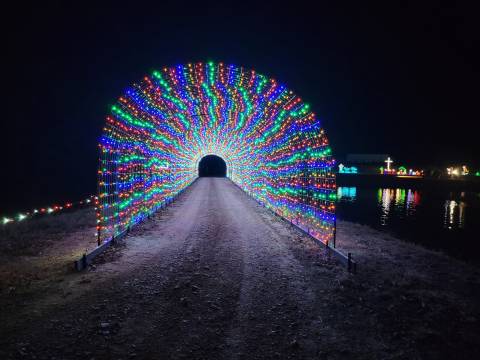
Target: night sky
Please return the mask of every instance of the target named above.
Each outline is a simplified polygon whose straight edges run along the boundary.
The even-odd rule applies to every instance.
[[[1,24],[4,41],[1,58],[3,71],[1,136],[2,166],[2,202],[0,212],[50,204],[55,201],[74,200],[96,191],[97,144],[108,109],[128,85],[155,69],[183,63],[210,60],[241,65],[272,77],[293,90],[309,103],[323,123],[336,157],[341,158],[348,153],[387,153],[408,165],[446,165],[451,162],[479,164],[478,132],[473,131],[478,120],[479,57],[476,52],[479,42],[477,10],[465,5],[443,5],[403,1],[399,6],[388,4],[368,8],[365,1],[343,7],[313,6],[292,2],[280,12],[271,4],[262,5],[239,2],[220,6],[197,2],[197,6],[182,2],[146,4],[136,1],[123,5],[118,1],[100,8],[80,2],[75,7],[57,4],[29,6],[22,4],[11,10],[3,9],[5,19]]]

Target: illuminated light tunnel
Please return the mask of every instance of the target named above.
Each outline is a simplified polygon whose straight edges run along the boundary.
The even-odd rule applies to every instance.
[[[207,155],[215,155],[225,160],[227,167],[227,177],[248,194],[284,218],[298,225],[324,243],[331,241],[335,230],[335,212],[336,186],[331,149],[319,120],[301,98],[275,80],[242,67],[210,62],[182,65],[155,71],[127,89],[112,108],[101,136],[97,209],[97,227],[99,243],[121,234],[169,202],[199,176],[199,161]]]

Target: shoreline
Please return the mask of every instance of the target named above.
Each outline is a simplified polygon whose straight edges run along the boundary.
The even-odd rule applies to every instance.
[[[372,245],[381,245],[380,252],[384,254],[394,252],[401,256],[404,253],[412,254],[412,252],[417,252],[419,257],[428,256],[434,259],[450,262],[454,265],[469,268],[473,271],[479,272],[480,276],[480,269],[476,263],[469,262],[464,259],[456,257],[441,249],[432,249],[420,243],[413,242],[396,233],[394,229],[378,229],[368,224],[364,223],[345,220],[337,220],[337,248],[346,252],[351,252],[357,258],[361,258],[363,262],[368,262],[369,256],[372,256],[372,249],[376,248]],[[362,239],[365,235],[366,239]]]
[[[410,246],[415,249],[421,252],[424,251],[429,253],[433,256],[444,257],[449,260],[480,271],[480,261],[476,262],[459,254],[457,255],[453,254],[447,249],[440,247],[435,248],[430,247],[426,244],[417,242],[412,238],[407,235],[402,235],[400,231],[390,227],[373,226],[367,223],[345,220],[337,220],[337,240],[339,226],[346,226],[351,229],[352,232],[355,227],[366,228],[364,230],[367,234],[371,231],[376,233],[373,237],[390,241],[396,241],[405,245],[406,248]],[[363,251],[359,247],[357,243],[354,243],[346,237],[343,237],[339,246],[336,246],[343,251],[348,251],[344,248],[347,247],[355,250],[348,250],[354,255],[357,250]],[[382,240],[381,243],[385,246]]]
[[[403,178],[389,175],[363,174],[337,174],[336,179],[338,187],[352,187],[356,186],[369,187],[409,187],[414,189],[431,188],[437,188],[455,191],[480,191],[480,177],[474,177],[466,179],[446,179],[424,178]]]

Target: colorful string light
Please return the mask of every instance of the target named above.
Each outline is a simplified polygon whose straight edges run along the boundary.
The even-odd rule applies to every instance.
[[[198,163],[204,156],[212,154],[223,158],[227,165],[227,176],[242,189],[283,217],[309,230],[312,235],[325,242],[330,241],[334,235],[336,187],[333,169],[334,163],[328,141],[318,119],[298,96],[274,80],[250,70],[220,63],[207,62],[182,65],[154,72],[126,90],[111,109],[100,143],[99,192],[96,204],[99,241],[103,241],[121,233],[151,214],[194,181],[198,174]]]
[[[348,167],[342,164],[339,164],[338,167],[339,171],[337,171],[341,174],[358,174],[358,168],[354,166]]]
[[[423,177],[424,175],[424,170],[418,169],[408,169],[403,166],[399,166],[396,170],[393,166],[389,169],[385,168],[382,166],[378,168],[380,176],[381,175],[393,175],[399,177]]]
[[[90,195],[85,199],[75,202],[67,202],[62,205],[54,205],[46,207],[38,208],[32,210],[19,213],[17,216],[5,216],[1,218],[0,222],[4,225],[11,223],[20,222],[37,216],[55,213],[55,214],[64,210],[75,208],[84,205],[91,205],[95,204],[96,200],[96,195]]]

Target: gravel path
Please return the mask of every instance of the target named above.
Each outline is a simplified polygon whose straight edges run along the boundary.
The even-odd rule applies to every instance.
[[[62,283],[63,297],[49,296],[30,304],[24,312],[24,322],[13,317],[7,333],[2,334],[4,357],[71,358],[101,358],[105,356],[120,358],[203,358],[207,359],[280,358],[314,356],[319,352],[318,341],[312,338],[312,332],[322,320],[322,307],[316,310],[317,297],[310,284],[317,281],[308,266],[317,268],[324,272],[345,272],[324,256],[318,247],[299,233],[258,205],[226,178],[201,178],[171,207],[135,229],[122,245],[106,254],[88,273],[81,275],[72,274]],[[315,290],[327,289],[329,281],[325,274]]]
[[[63,253],[42,273],[45,256],[30,257],[22,255],[22,267],[14,266],[17,256],[5,256],[0,268],[0,359],[324,359],[472,359],[480,357],[480,271],[440,254],[398,240],[387,234],[356,224],[339,221],[338,242],[345,251],[352,251],[359,263],[359,274],[352,275],[325,255],[321,248],[303,234],[256,203],[226,178],[201,178],[182,194],[176,202],[133,230],[128,236],[101,256],[86,272],[78,273],[66,269],[67,260],[85,246],[79,234],[74,237],[74,249],[68,251],[69,238],[55,242],[47,252]],[[25,270],[29,260],[36,264],[32,269]],[[77,232],[91,235],[91,228]],[[8,282],[14,271],[18,280]]]

